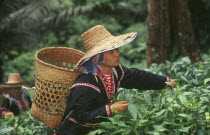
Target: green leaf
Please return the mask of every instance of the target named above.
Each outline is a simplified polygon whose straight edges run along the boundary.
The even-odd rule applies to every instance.
[[[199,83],[200,82],[196,79],[194,79],[190,80],[195,84],[198,85]]]
[[[97,135],[102,133],[106,133],[106,130],[102,129],[98,129],[94,131],[89,133],[88,135]]]
[[[205,83],[210,82],[210,78],[208,78],[204,80],[204,84],[207,84]]]
[[[148,104],[152,104],[152,98],[150,94],[148,93],[144,93],[144,98]]]
[[[13,128],[15,127],[8,127],[6,128],[1,128],[0,131],[0,135],[2,135],[10,132],[15,129]]]
[[[180,76],[181,78],[182,79],[188,83],[190,83],[187,78],[182,75]]]
[[[191,63],[191,59],[190,61],[189,57],[185,57],[181,59],[183,60],[181,61],[183,61],[189,64]]]
[[[134,104],[130,104],[128,107],[128,111],[129,111],[133,119],[136,120],[137,118],[137,109],[135,105]]]
[[[179,95],[179,99],[182,104],[186,106],[188,103],[187,104],[187,100],[186,96],[182,95]]]
[[[186,132],[187,133],[189,131],[190,127],[183,127],[179,129],[177,129],[181,132]]]
[[[194,93],[190,92],[183,92],[183,95],[187,96],[188,95],[194,95]]]
[[[187,114],[178,114],[179,116],[189,119],[187,120],[192,120],[192,116]]]
[[[161,125],[155,125],[152,127],[154,127],[156,131],[163,132],[161,131],[165,131],[168,130]]]
[[[166,109],[161,110],[160,112],[156,113],[156,117],[158,117],[162,115],[166,112]]]
[[[111,128],[109,129],[113,128],[114,125],[112,123],[108,122],[104,122],[100,123],[100,125],[106,128]]]
[[[124,130],[126,129],[119,129],[118,127],[118,129],[111,133],[111,135],[118,134],[126,131]]]

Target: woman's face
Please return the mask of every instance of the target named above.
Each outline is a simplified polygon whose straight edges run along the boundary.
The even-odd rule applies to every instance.
[[[21,94],[20,90],[21,88],[22,87],[18,88],[13,88],[9,90],[9,94],[12,96],[17,96]]]
[[[104,52],[104,63],[102,65],[107,67],[111,67],[118,66],[120,63],[120,53],[119,49],[115,49],[107,52]]]

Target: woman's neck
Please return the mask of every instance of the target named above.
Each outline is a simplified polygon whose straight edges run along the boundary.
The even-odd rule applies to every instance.
[[[107,66],[101,65],[103,75],[104,74],[109,74],[110,73],[112,68]]]

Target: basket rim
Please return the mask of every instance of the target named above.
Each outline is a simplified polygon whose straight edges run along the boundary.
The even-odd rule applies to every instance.
[[[47,63],[43,61],[38,58],[38,54],[45,50],[61,49],[72,50],[82,54],[86,54],[85,53],[79,50],[73,49],[75,48],[63,47],[47,47],[43,48],[36,53],[36,60],[41,63],[49,67],[57,68],[57,69],[65,71],[72,72],[72,71],[75,72],[74,70],[70,69],[72,70],[70,70],[60,67],[50,64]],[[77,71],[76,72],[80,72],[78,71]]]

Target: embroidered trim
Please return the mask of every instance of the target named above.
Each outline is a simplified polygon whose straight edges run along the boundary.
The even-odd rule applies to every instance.
[[[106,111],[108,116],[112,115],[111,108],[110,110],[110,105],[105,105]]]
[[[91,84],[85,83],[75,83],[74,86],[73,84],[71,88],[78,86],[86,86],[90,87],[94,89],[100,93],[100,89],[95,86]]]
[[[99,77],[101,80],[103,84],[106,91],[107,97],[109,101],[110,99],[110,95],[112,94],[109,94],[108,88],[107,88],[105,83],[102,77],[103,76],[99,76]],[[114,77],[112,72],[111,70],[111,74],[113,83],[113,88],[114,90],[113,90],[115,94],[116,89],[115,91],[115,87]]]
[[[120,83],[124,76],[124,72],[122,67],[119,63],[119,66],[122,71],[122,75],[119,81],[118,82],[118,88],[120,85]]]
[[[91,126],[81,124],[74,119],[75,118],[69,117],[69,120],[80,125],[84,127],[96,127],[93,125],[94,126],[89,125]]]

